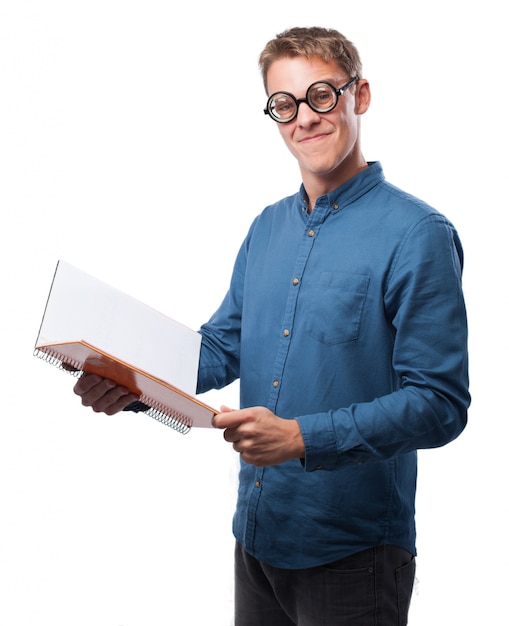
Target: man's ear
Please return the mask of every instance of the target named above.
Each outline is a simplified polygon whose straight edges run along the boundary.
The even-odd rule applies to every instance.
[[[365,79],[360,79],[356,85],[355,96],[355,112],[357,115],[361,115],[365,113],[368,109],[370,104],[371,96],[370,87],[369,82]]]

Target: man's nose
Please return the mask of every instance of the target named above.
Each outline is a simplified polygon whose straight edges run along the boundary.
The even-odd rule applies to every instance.
[[[306,100],[303,100],[298,101],[298,106],[296,120],[298,124],[305,127],[311,124],[315,123],[320,120],[320,115],[310,107]]]

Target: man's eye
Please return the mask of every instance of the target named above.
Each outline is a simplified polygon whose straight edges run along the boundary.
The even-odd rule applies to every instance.
[[[319,93],[315,96],[315,100],[323,102],[327,102],[331,97],[330,93],[323,92],[325,93]]]
[[[310,94],[310,100],[315,104],[319,106],[326,106],[333,102],[333,96],[330,90],[326,89],[319,89]]]

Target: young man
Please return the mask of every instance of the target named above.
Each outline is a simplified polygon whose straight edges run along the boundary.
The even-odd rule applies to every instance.
[[[415,536],[414,513],[417,449],[441,446],[458,436],[465,427],[469,402],[467,364],[467,325],[461,285],[462,249],[455,229],[446,218],[421,201],[386,183],[380,163],[366,163],[360,146],[360,119],[370,105],[370,90],[356,48],[338,32],[319,28],[294,28],[269,42],[259,58],[268,99],[265,114],[274,122],[301,169],[302,185],[299,192],[266,208],[253,223],[237,257],[228,294],[214,316],[203,326],[198,392],[223,387],[240,376],[241,410],[223,409],[213,422],[240,455],[239,493],[233,528],[236,539],[235,598],[236,626],[365,626],[406,624],[414,577]],[[136,397],[110,381],[85,375],[74,387],[85,405],[111,414],[126,407]]]

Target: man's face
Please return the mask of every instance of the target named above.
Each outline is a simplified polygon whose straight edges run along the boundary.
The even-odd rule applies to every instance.
[[[347,89],[339,98],[336,107],[328,113],[316,113],[304,102],[300,104],[297,117],[287,124],[278,123],[279,130],[288,148],[298,161],[305,186],[319,185],[329,191],[346,181],[366,165],[360,151],[359,138],[359,117],[369,107],[369,85],[365,80]],[[280,58],[270,66],[267,75],[267,83],[269,95],[280,91],[290,92],[298,99],[305,97],[308,87],[313,83],[319,81],[329,82],[337,88],[342,87],[352,78],[333,62],[326,62],[318,57]]]

